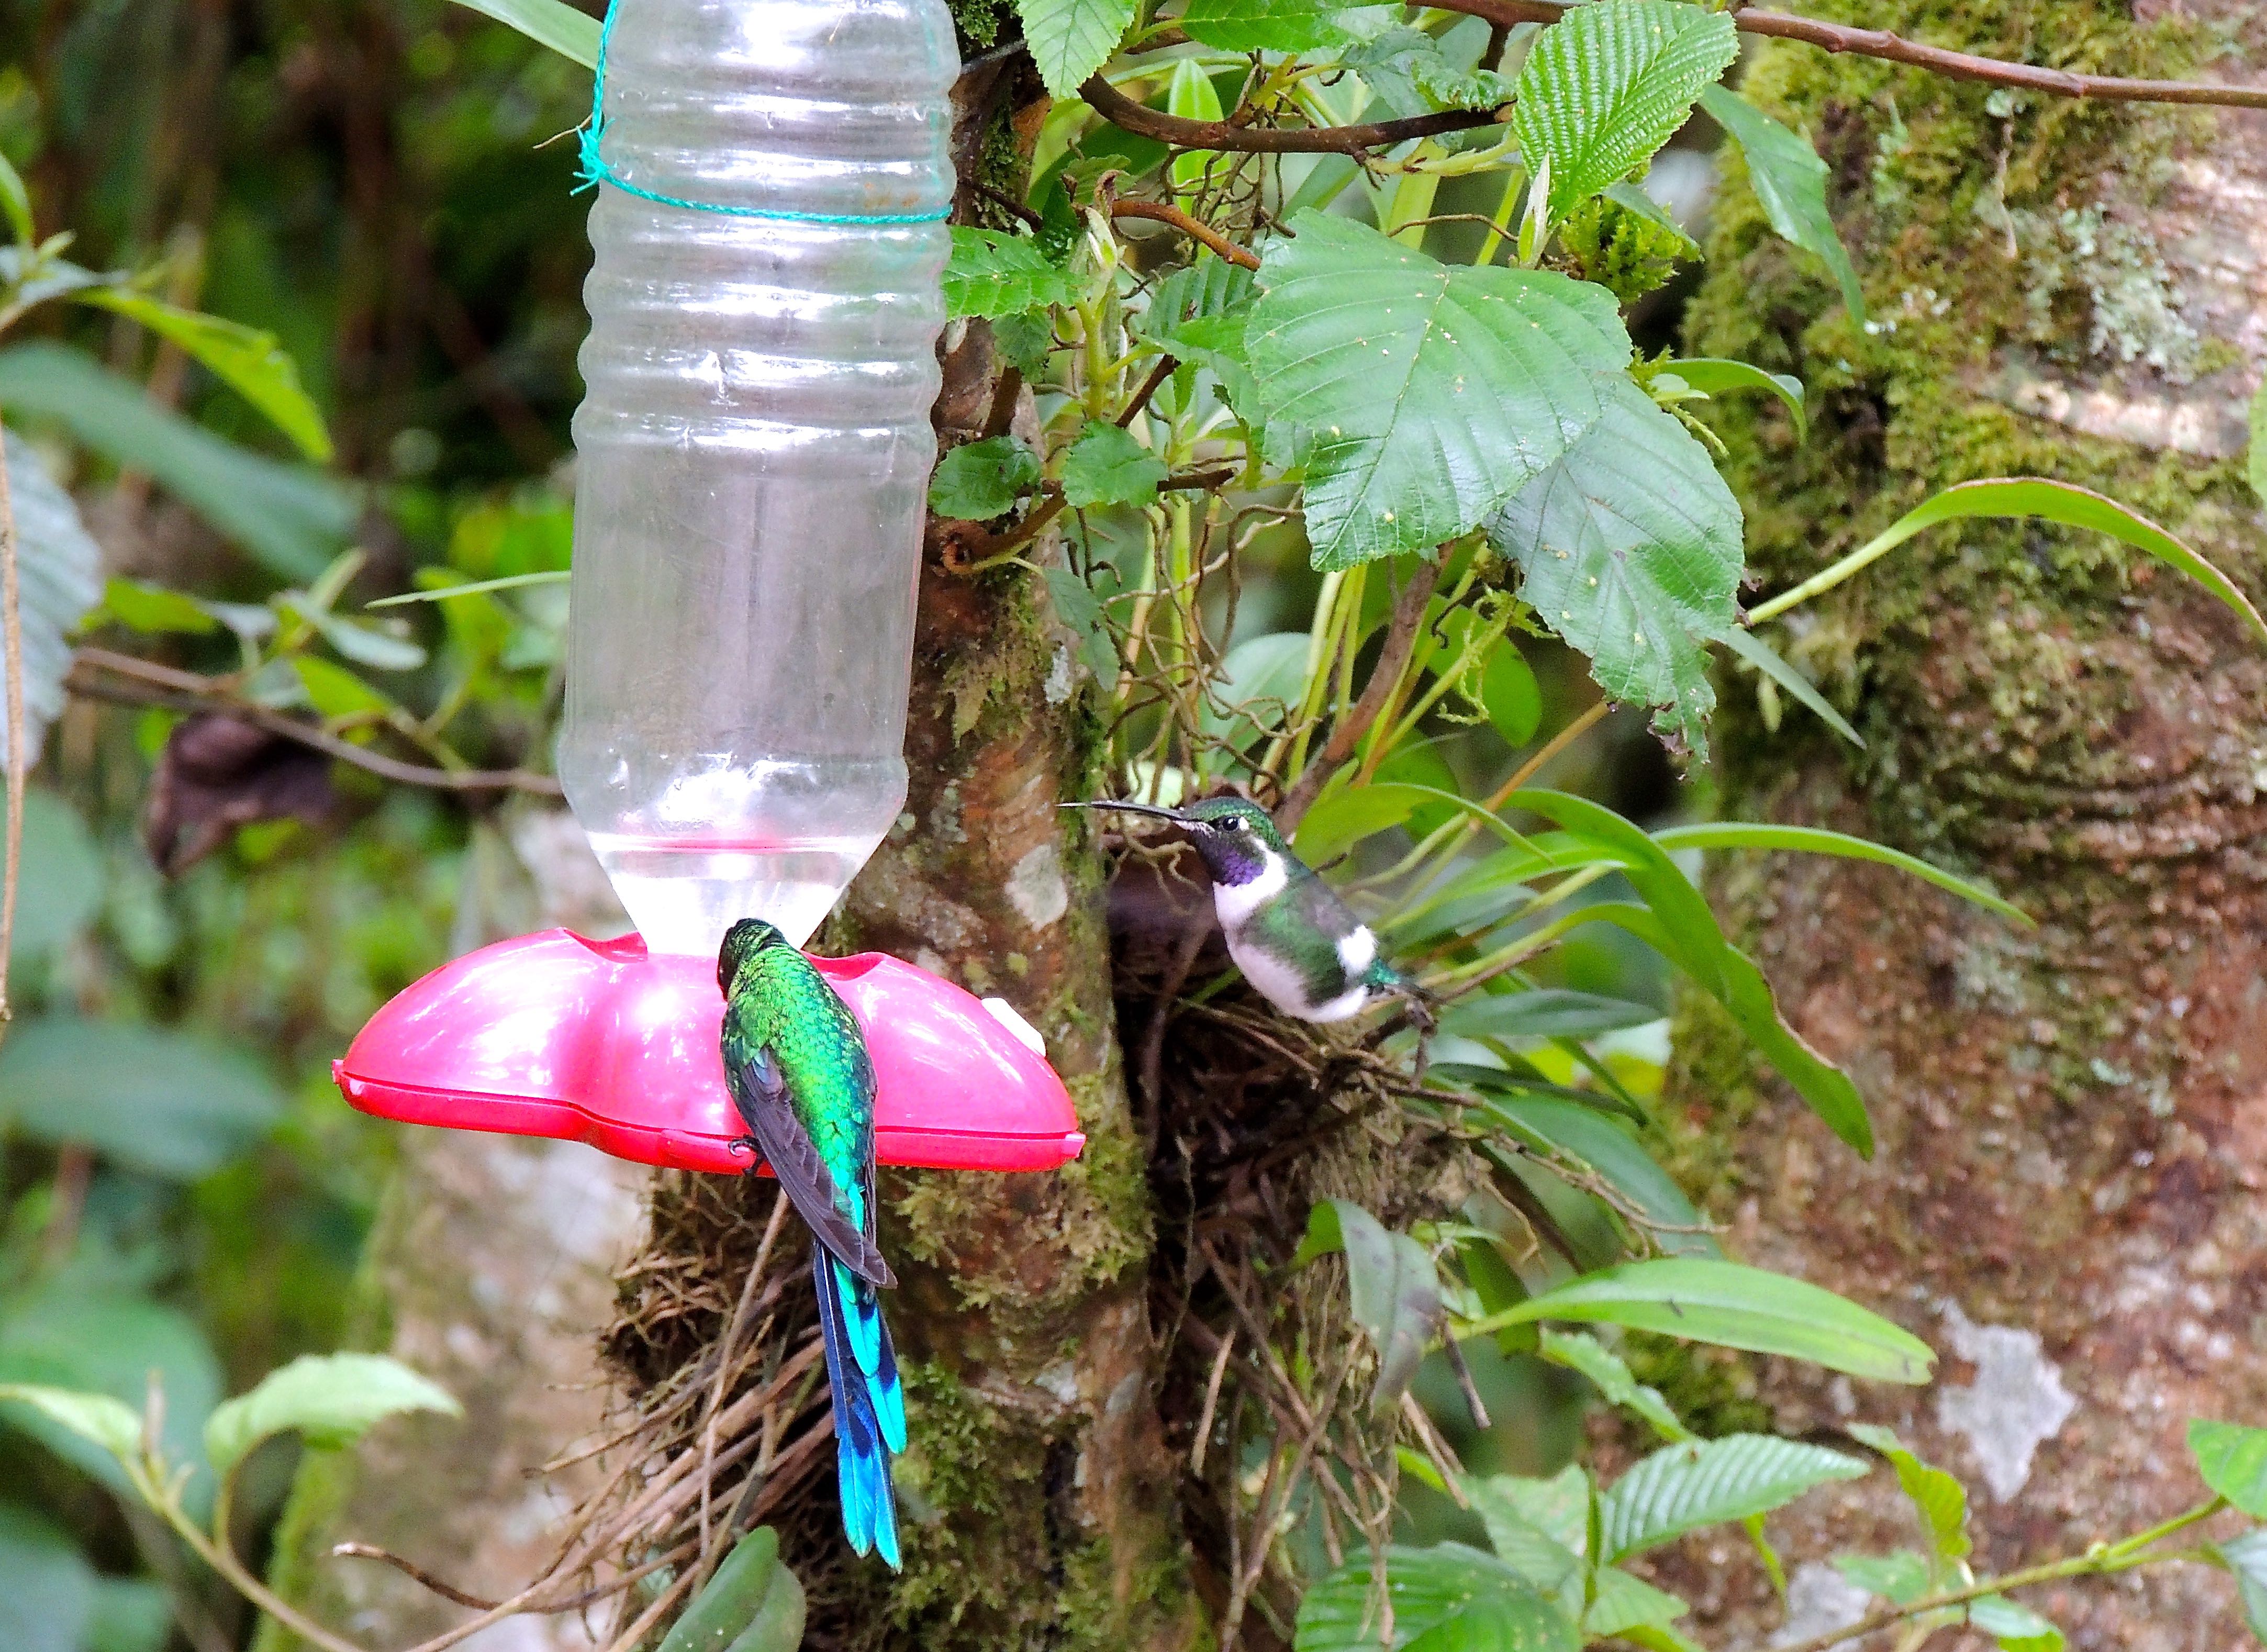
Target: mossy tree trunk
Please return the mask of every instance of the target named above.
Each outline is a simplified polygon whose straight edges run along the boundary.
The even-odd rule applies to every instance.
[[[2226,612],[2184,580],[2102,539],[2029,524],[1941,528],[1806,610],[1779,633],[1853,711],[1869,749],[1853,757],[1797,711],[1769,734],[1749,677],[1729,694],[1720,768],[1722,812],[1837,825],[1985,874],[2040,921],[2024,931],[1879,869],[1781,857],[1717,868],[1713,892],[1754,943],[1793,1021],[1860,1079],[1882,1139],[1870,1165],[1841,1149],[1703,1016],[1686,1017],[1680,1079],[1695,1190],[1733,1220],[1737,1251],[1866,1300],[1926,1336],[1945,1356],[1936,1387],[1911,1392],[1768,1367],[1758,1394],[1784,1431],[1885,1421],[1977,1488],[1978,1569],[2072,1551],[2141,1527],[2199,1500],[2182,1437],[2190,1416],[2267,1421],[2267,657]],[[1744,190],[1721,211],[1691,345],[1801,375],[1819,417],[1808,443],[1761,411],[1730,430],[1756,561],[1769,589],[1823,565],[1946,483],[2030,473],[2092,486],[2153,515],[2259,593],[2263,519],[2242,479],[2243,414],[2267,338],[2267,121],[2020,97],[1795,48],[1765,51],[1745,89],[1819,140],[1874,313],[1860,330],[1836,305],[1816,268],[1768,238]],[[2267,14],[2235,0],[2126,12],[2070,0],[1900,0],[1825,13],[1992,55],[2122,74],[2267,75]],[[2041,1598],[2082,1648],[2220,1649],[2245,1641],[2227,1578],[2188,1566]],[[1808,1633],[1854,1619],[1856,1601],[1819,1562],[1839,1550],[1917,1546],[1919,1533],[1884,1475],[1773,1524],[1800,1558],[1795,1606]],[[1759,1570],[1736,1561],[1678,1578],[1721,1626],[1756,1634],[1778,1617]]]

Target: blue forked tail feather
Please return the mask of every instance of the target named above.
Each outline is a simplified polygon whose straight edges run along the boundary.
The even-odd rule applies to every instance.
[[[835,1418],[838,1473],[845,1533],[855,1553],[876,1552],[894,1569],[901,1565],[890,1465],[891,1455],[906,1448],[906,1414],[894,1352],[874,1286],[851,1274],[821,1245],[813,1245],[813,1268]]]

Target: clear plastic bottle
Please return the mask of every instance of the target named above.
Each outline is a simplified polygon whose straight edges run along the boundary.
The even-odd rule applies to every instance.
[[[655,952],[713,953],[731,921],[761,915],[802,943],[892,825],[905,797],[904,732],[942,305],[943,223],[832,224],[670,206],[603,182],[589,221],[596,261],[584,290],[593,325],[579,357],[588,394],[576,415],[577,497],[566,709],[558,765],[568,797],[629,914]],[[958,63],[943,0],[619,0],[606,55],[603,157],[614,179],[652,193],[720,207],[830,217],[923,214],[950,202],[948,92]]]

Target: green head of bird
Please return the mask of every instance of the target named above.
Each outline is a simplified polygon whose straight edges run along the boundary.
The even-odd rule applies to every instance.
[[[1102,802],[1071,806],[1144,815],[1170,820],[1183,827],[1214,884],[1233,889],[1266,878],[1272,868],[1293,860],[1291,850],[1265,808],[1248,799],[1233,796],[1206,799],[1175,809],[1143,804]]]
[[[728,995],[743,964],[749,958],[774,948],[789,946],[784,934],[767,921],[748,917],[734,923],[726,934],[720,949],[718,970],[719,988]]]

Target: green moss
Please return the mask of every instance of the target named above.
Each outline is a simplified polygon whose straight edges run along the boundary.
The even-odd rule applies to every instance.
[[[1646,1333],[1627,1333],[1619,1351],[1638,1381],[1655,1388],[1691,1429],[1707,1439],[1735,1434],[1773,1432],[1773,1419],[1769,1406],[1758,1398],[1750,1356]]]

